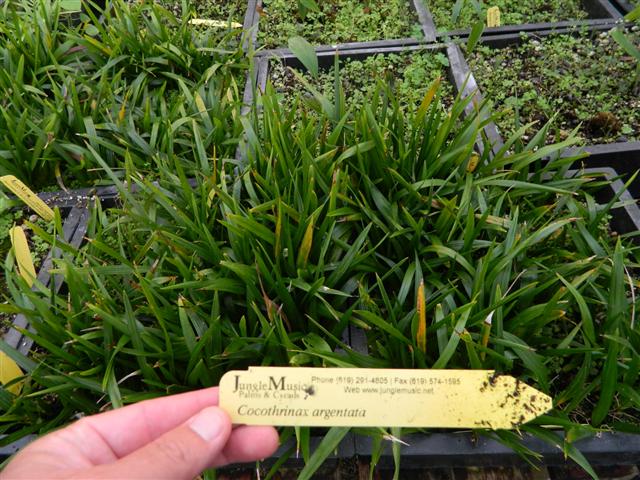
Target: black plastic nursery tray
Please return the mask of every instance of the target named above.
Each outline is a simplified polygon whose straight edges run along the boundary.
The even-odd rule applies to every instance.
[[[497,34],[525,31],[543,30],[551,28],[556,29],[574,26],[583,27],[587,27],[604,23],[609,23],[614,20],[621,18],[623,14],[608,0],[581,0],[582,7],[587,15],[587,19],[570,19],[554,22],[525,22],[518,24],[504,24],[498,27],[488,27],[484,29],[483,35],[489,36]],[[470,26],[463,28],[456,28],[450,29],[445,26],[439,25],[437,20],[430,11],[430,17],[434,19],[437,38],[445,37],[464,36],[468,35],[471,29]],[[424,0],[428,10],[430,0]],[[452,10],[454,2],[450,2]],[[515,4],[518,0],[513,0]],[[502,15],[504,19],[504,13]]]
[[[598,145],[594,145],[581,148],[571,149],[566,152],[567,157],[578,151],[588,152],[590,155],[584,161],[587,167],[596,169],[605,167],[609,167],[622,176],[624,182],[636,173],[640,171],[640,141],[635,142],[626,142]],[[628,192],[633,199],[640,200],[640,177],[631,183],[627,188]],[[640,228],[640,221],[636,221],[636,227]]]
[[[427,42],[435,41],[436,35],[432,17],[422,0],[406,0],[408,8],[415,14],[422,34]],[[261,26],[261,21],[264,25],[265,20],[261,20],[261,16],[268,19],[269,12],[267,2],[264,4],[263,0],[249,0],[249,10],[254,12],[252,27],[252,37],[253,43],[256,48],[262,47],[259,41],[258,36]],[[324,28],[331,29],[331,23],[325,23]],[[284,38],[281,47],[286,44],[287,38]],[[322,0],[316,1],[319,5]]]
[[[503,63],[492,67],[497,71],[512,71],[511,78],[508,74],[504,75],[505,79],[486,74],[482,77],[482,68],[473,66],[472,55],[478,55],[478,52],[463,55],[463,75],[470,75],[479,85],[478,89],[486,99],[493,100],[486,88],[488,84],[501,86],[501,82],[509,81],[504,91],[512,88],[517,91],[512,97],[518,101],[529,93],[524,86],[528,81],[535,82],[536,88],[541,88],[553,81],[560,82],[564,74],[573,86],[570,93],[573,99],[567,97],[565,100],[580,103],[584,106],[593,105],[602,105],[597,113],[593,113],[587,122],[583,120],[584,132],[590,131],[587,136],[586,143],[592,145],[603,143],[628,143],[627,135],[640,136],[637,118],[631,116],[631,125],[624,124],[624,119],[619,119],[618,110],[610,110],[599,100],[579,97],[583,95],[598,94],[597,87],[584,93],[579,87],[571,70],[571,59],[566,56],[559,60],[563,64],[556,64],[553,58],[544,64],[544,71],[553,70],[555,73],[554,80],[531,76],[523,68]],[[616,48],[614,39],[604,36],[614,27],[614,24],[592,24],[588,29],[571,27],[535,31],[502,33],[490,36],[483,36],[480,40],[480,45],[495,49],[496,55],[489,55],[483,61],[497,63],[496,56],[503,49],[515,48],[529,42],[529,48],[544,48],[533,45],[541,45],[545,42],[559,41],[559,35],[565,35],[575,39],[576,44],[590,42],[599,42],[600,48]],[[507,113],[506,119],[515,119],[515,107],[508,114],[505,100],[502,105],[495,104],[494,111],[502,110]],[[579,121],[577,117],[569,120],[564,130],[567,134]],[[578,54],[571,54],[590,65],[599,65],[600,58],[594,58],[589,62]],[[513,58],[520,58],[522,63],[529,61],[533,56],[512,54]],[[637,97],[631,92],[622,93],[632,101],[637,101]],[[631,103],[619,101],[619,106],[633,110]],[[539,118],[534,118],[538,123],[534,128],[539,129],[546,120]],[[609,65],[607,81],[612,78],[614,65]],[[569,114],[576,111],[568,107],[564,119],[570,119]],[[548,96],[554,101],[561,97],[561,93]],[[528,102],[539,102],[539,94]],[[553,104],[547,110],[555,110],[561,108]],[[529,121],[526,116],[521,121],[522,125]],[[584,77],[591,79],[593,74],[589,73]],[[625,133],[625,128],[631,128],[629,132]],[[588,49],[584,46],[575,48]],[[606,99],[612,98],[607,94]]]
[[[478,43],[495,48],[502,48],[514,45],[519,45],[530,39],[540,39],[551,36],[558,35],[578,35],[585,32],[594,35],[611,30],[614,26],[623,25],[622,21],[619,19],[613,22],[608,20],[595,22],[587,26],[567,25],[563,26],[548,24],[531,25],[531,28],[521,28],[517,26],[511,26],[501,27],[491,35],[485,35],[487,29],[480,38]],[[448,34],[438,34],[439,41],[444,41]]]
[[[632,0],[612,0],[612,3],[625,13],[631,12],[632,10],[638,6],[640,6],[640,3],[636,1]]]
[[[413,434],[401,437],[408,445],[402,445],[401,468],[409,470],[414,469],[448,467],[491,467],[524,466],[528,463],[508,447],[495,440],[467,432],[461,433],[447,433]],[[597,437],[574,442],[572,445],[582,452],[592,465],[636,465],[640,456],[640,435],[616,433],[603,433]],[[542,456],[539,465],[552,466],[570,465],[572,462],[566,459],[563,452],[558,448],[524,433],[521,442],[522,446]],[[371,458],[372,444],[368,437],[355,436],[355,448],[358,458],[366,461]],[[376,468],[385,469],[394,469],[394,462],[390,444],[386,446]]]
[[[56,207],[63,209],[78,208],[84,208],[90,203],[99,201],[103,208],[109,208],[117,205],[120,199],[120,192],[118,187],[113,185],[103,186],[92,187],[62,191],[43,192],[37,195],[42,200],[49,206],[53,208]],[[129,191],[136,192],[138,188],[136,184],[129,186]],[[189,179],[188,181],[191,186],[196,185],[196,179]],[[155,181],[153,185],[158,185]]]
[[[468,115],[472,113],[475,106],[482,103],[482,97],[466,63],[459,46],[452,43],[427,44],[414,40],[402,39],[393,41],[370,42],[357,44],[344,44],[332,46],[322,46],[316,47],[316,51],[319,68],[325,71],[332,69],[337,54],[341,63],[352,60],[362,60],[377,55],[417,55],[421,53],[441,53],[446,55],[449,65],[446,69],[449,82],[454,88],[456,94],[462,91],[462,97],[474,96],[474,101],[467,105],[466,111]],[[294,54],[288,49],[279,49],[264,52],[256,58],[256,66],[253,77],[249,79],[245,92],[245,106],[253,101],[253,94],[257,91],[264,91],[271,74],[272,64],[277,61],[285,67],[290,67],[302,71],[307,70]],[[478,151],[482,152],[488,139],[494,153],[502,146],[501,139],[494,124],[489,122],[484,129],[485,142],[479,138],[477,144]],[[375,82],[375,78],[371,78],[370,82]]]
[[[83,207],[74,207],[69,209],[64,222],[62,236],[68,243],[76,248],[80,246],[84,239],[89,218],[89,210]],[[13,321],[13,327],[8,330],[2,339],[9,345],[17,350],[24,355],[28,355],[33,344],[33,340],[19,330],[29,330],[30,326],[24,315],[18,313]],[[37,281],[41,284],[51,288],[57,293],[60,289],[62,285],[62,278],[58,277],[52,277],[50,271],[53,267],[54,260],[61,257],[61,251],[57,248],[53,248],[49,253],[43,262],[37,276]]]
[[[524,34],[545,36],[553,34],[560,34],[564,32],[573,32],[583,30],[608,30],[622,22],[622,17],[618,16],[613,18],[609,18],[589,20],[587,23],[575,22],[539,23],[516,25],[507,25],[499,27],[485,27],[482,33],[480,42],[482,42],[496,46],[509,45],[511,37],[519,37]],[[470,33],[470,29],[462,29],[436,33],[436,42],[444,42],[453,41],[458,43],[467,39]]]

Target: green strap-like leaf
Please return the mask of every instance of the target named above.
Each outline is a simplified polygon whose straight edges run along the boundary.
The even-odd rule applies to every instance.
[[[349,427],[332,427],[325,436],[313,453],[298,477],[299,480],[306,480],[311,479],[313,475],[338,446],[344,437],[349,431]]]
[[[314,47],[306,40],[302,37],[296,36],[290,38],[288,42],[289,48],[292,52],[311,74],[315,77],[317,77],[319,72],[318,61]]]

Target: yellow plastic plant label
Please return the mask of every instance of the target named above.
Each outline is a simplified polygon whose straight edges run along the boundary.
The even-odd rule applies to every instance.
[[[215,20],[209,19],[199,19],[197,18],[189,20],[189,24],[197,26],[205,26],[215,28],[225,28],[230,24],[226,21]],[[242,28],[243,24],[236,22],[231,22],[230,25],[233,28]]]
[[[32,286],[36,275],[35,267],[32,259],[31,254],[24,230],[20,227],[13,227],[9,232],[10,238],[16,261],[19,273],[25,280],[30,287]]]
[[[0,352],[0,382],[3,386],[16,378],[21,377],[23,373],[17,364],[3,352]],[[22,382],[18,382],[6,389],[15,395],[19,394],[22,387]]]
[[[28,187],[21,181],[12,175],[6,175],[1,177],[0,178],[0,182],[13,193],[42,218],[46,221],[53,221],[54,217],[54,211],[43,201]]]
[[[227,411],[234,423],[254,425],[299,426],[402,427],[438,428],[472,428],[513,429],[552,409],[552,398],[512,377],[487,370],[419,370],[270,367],[253,367],[246,371],[229,371],[220,381],[220,406]]]
[[[501,26],[501,15],[499,7],[494,6],[487,9],[487,27],[497,27]]]

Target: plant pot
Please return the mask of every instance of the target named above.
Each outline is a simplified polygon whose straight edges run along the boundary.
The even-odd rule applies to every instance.
[[[524,9],[522,13],[515,16],[514,21],[510,22],[507,11],[501,10],[502,26],[486,28],[483,33],[487,35],[500,34],[505,29],[514,29],[518,31],[537,30],[549,28],[560,28],[570,26],[577,26],[584,27],[622,17],[620,13],[608,0],[583,0],[576,3],[576,14],[580,9],[587,18],[581,19],[572,16],[573,11],[559,13],[560,21],[548,21],[542,20],[554,16],[540,14],[531,22],[529,21],[531,12]],[[436,15],[432,8],[431,15],[434,20],[438,36],[445,34],[449,36],[463,36],[469,33],[473,22],[477,21],[477,14],[470,17],[461,27],[448,21],[448,16],[440,9]],[[454,3],[446,2],[449,15]],[[424,0],[428,7],[433,5],[434,0]],[[526,19],[525,22],[519,19]]]

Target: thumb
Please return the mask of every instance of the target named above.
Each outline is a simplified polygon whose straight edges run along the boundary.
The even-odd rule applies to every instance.
[[[224,448],[230,436],[232,428],[231,422],[227,414],[217,407],[208,407],[199,412],[182,425],[156,439],[145,446],[112,464],[104,465],[91,470],[91,478],[131,478],[142,479],[146,478],[157,479],[162,478],[191,480],[213,464]]]

